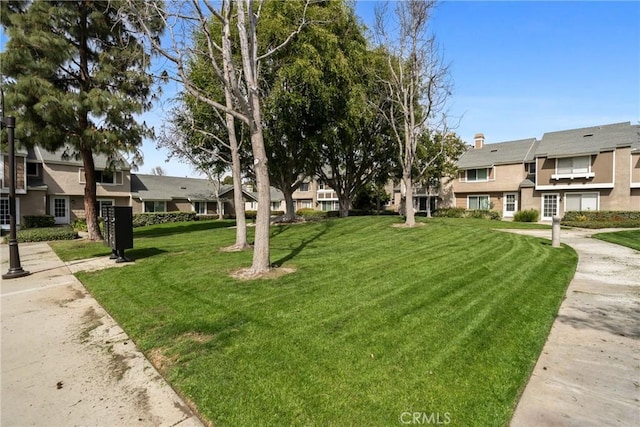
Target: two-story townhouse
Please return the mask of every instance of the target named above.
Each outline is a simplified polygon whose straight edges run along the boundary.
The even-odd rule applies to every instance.
[[[85,174],[82,160],[64,148],[51,152],[37,146],[33,148],[34,158],[29,163],[35,164],[34,168],[38,169],[33,182],[46,193],[42,200],[42,204],[28,214],[40,214],[44,213],[54,216],[56,224],[68,224],[79,218],[85,218],[84,194],[85,188]],[[120,157],[110,159],[105,155],[94,155],[97,208],[99,213],[104,206],[129,206],[131,180],[130,165]],[[31,187],[29,193],[31,198]]]
[[[451,182],[454,195],[454,203],[456,207],[467,209],[494,209],[502,212],[504,217],[512,217],[520,208],[522,196],[521,191],[534,183],[529,180],[532,172],[530,164],[534,159],[533,155],[536,145],[535,138],[504,142],[485,145],[484,135],[480,133],[474,137],[474,146],[465,152],[457,162],[459,173],[457,178]]]
[[[541,212],[541,220],[551,220],[554,215],[562,216],[566,211],[609,210],[640,210],[640,127],[626,122],[592,127],[545,133],[541,140],[532,139],[489,144],[484,145],[484,135],[476,134],[474,147],[465,152],[458,161],[459,175],[452,183],[455,206],[467,209],[493,209],[502,211],[504,217],[510,217],[519,209],[534,209]]]
[[[537,147],[535,154],[535,185],[531,192],[530,207],[540,210],[542,219],[547,220],[556,215],[562,216],[567,211],[612,210],[640,210],[640,191],[636,182],[640,174],[639,156],[637,154],[640,149],[640,126],[633,126],[627,122],[600,126],[545,133]]]
[[[294,201],[296,210],[301,209],[312,209],[326,211],[335,211],[339,210],[339,202],[337,194],[327,183],[317,179],[308,179],[300,185],[300,186],[293,194]]]

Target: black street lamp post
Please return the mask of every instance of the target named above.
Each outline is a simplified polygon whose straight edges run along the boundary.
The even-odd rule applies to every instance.
[[[8,243],[9,247],[9,267],[8,272],[2,275],[2,279],[11,279],[25,276],[31,273],[22,269],[20,262],[19,250],[16,235],[16,184],[15,180],[16,176],[15,147],[14,135],[16,119],[12,116],[4,117],[4,95],[0,86],[0,125],[7,128],[8,142],[9,170],[9,203],[10,225],[10,231]]]

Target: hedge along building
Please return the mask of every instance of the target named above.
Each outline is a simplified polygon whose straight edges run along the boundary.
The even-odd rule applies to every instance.
[[[640,210],[640,127],[628,122],[546,133],[541,140],[529,139],[484,145],[484,135],[476,134],[473,148],[464,153],[458,161],[459,175],[452,183],[455,199],[455,206],[467,209],[493,209],[501,211],[504,217],[513,216],[516,211],[523,209],[534,209],[540,211],[542,220],[550,220],[555,214],[560,216],[569,211],[612,210]]]

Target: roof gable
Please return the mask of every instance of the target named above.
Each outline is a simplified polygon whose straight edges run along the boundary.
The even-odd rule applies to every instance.
[[[131,196],[143,200],[162,200],[167,201],[175,199],[186,199],[192,201],[214,201],[216,198],[215,189],[212,183],[206,179],[164,176],[137,174],[131,174]],[[228,186],[222,186],[221,192],[226,191]]]

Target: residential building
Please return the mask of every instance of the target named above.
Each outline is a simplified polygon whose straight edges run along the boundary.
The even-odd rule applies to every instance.
[[[493,144],[484,144],[484,135],[476,134],[473,148],[464,153],[458,161],[459,173],[458,178],[452,182],[455,206],[470,209],[495,209],[503,212],[504,217],[511,217],[519,209],[535,209],[541,212],[541,220],[550,220],[554,215],[563,216],[566,211],[609,210],[640,210],[640,127],[627,122],[600,126],[545,133],[540,140],[534,138]]]

